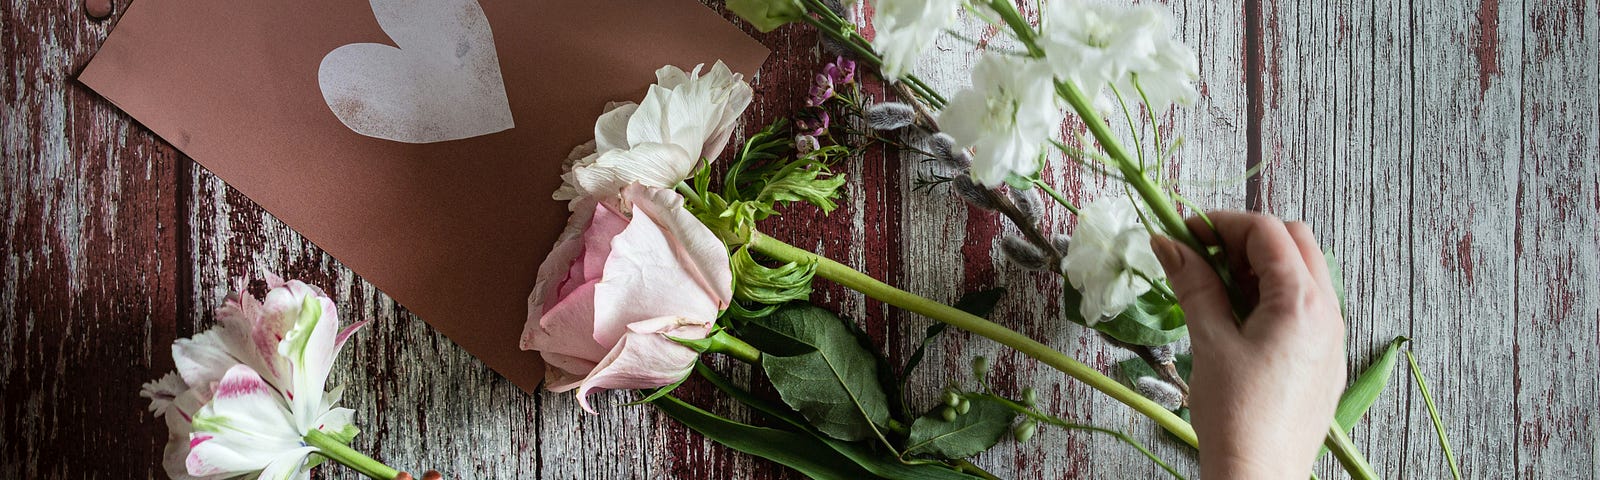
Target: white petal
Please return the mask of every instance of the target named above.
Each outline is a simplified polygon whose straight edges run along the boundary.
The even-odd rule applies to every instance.
[[[676,145],[656,143],[643,143],[629,150],[614,150],[600,155],[592,165],[582,168],[576,168],[564,177],[574,186],[580,197],[594,196],[599,197],[608,197],[616,194],[629,184],[636,183],[665,188],[673,186],[687,178],[695,166],[695,162],[684,149]]]
[[[595,126],[595,152],[603,152],[618,149],[626,149],[631,147],[628,136],[628,127],[630,119],[640,106],[631,102],[617,105],[599,117]]]

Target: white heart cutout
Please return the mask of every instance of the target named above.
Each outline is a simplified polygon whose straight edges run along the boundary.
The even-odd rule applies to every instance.
[[[514,124],[490,27],[483,10],[476,0],[369,0],[377,22],[395,44],[357,43],[337,47],[322,59],[317,79],[325,102],[342,123],[361,135],[408,143],[431,143],[481,136],[513,128]]]

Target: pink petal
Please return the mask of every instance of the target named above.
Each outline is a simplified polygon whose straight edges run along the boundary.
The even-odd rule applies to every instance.
[[[582,234],[590,225],[597,201],[592,198],[579,198],[568,205],[573,209],[567,224],[550,253],[541,264],[534,289],[529,298],[529,314],[528,321],[525,325],[525,337],[527,329],[534,328],[535,321],[547,310],[547,303],[553,303],[560,297],[555,294],[562,284],[572,263],[581,254],[583,247]]]
[[[633,202],[636,218],[639,211],[650,217],[657,225],[666,230],[674,251],[689,273],[695,277],[695,281],[716,301],[718,310],[726,308],[732,300],[732,276],[726,245],[697,218],[682,207],[683,198],[674,191],[633,185],[625,193]]]
[[[596,362],[606,354],[607,347],[593,341],[595,288],[598,282],[591,282],[580,287],[553,307],[536,322],[530,323],[531,329],[525,329],[522,348],[547,353],[554,353]]]
[[[636,389],[661,387],[677,382],[689,373],[699,353],[668,338],[700,339],[708,336],[712,321],[670,316],[646,320],[629,325],[626,334],[581,384],[577,392],[580,404],[587,412],[596,413],[587,401],[587,394],[596,389]]]
[[[173,357],[178,372],[187,385],[207,385],[221,380],[229,368],[241,362],[230,353],[223,340],[224,330],[220,327],[216,327],[189,338],[176,340],[173,345]]]

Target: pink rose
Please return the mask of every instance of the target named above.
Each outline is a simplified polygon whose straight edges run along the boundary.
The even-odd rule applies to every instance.
[[[582,408],[594,414],[586,395],[594,389],[634,389],[659,387],[675,383],[689,373],[699,354],[667,337],[699,339],[707,337],[720,310],[728,306],[732,297],[732,274],[725,245],[682,206],[683,198],[671,190],[632,184],[617,195],[603,198],[584,197],[573,201],[573,214],[551,253],[540,267],[520,348],[539,351],[547,364],[545,386],[556,393],[576,388]]]

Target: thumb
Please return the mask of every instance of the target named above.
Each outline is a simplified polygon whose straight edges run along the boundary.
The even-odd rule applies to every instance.
[[[1233,320],[1231,303],[1220,279],[1199,254],[1187,246],[1166,237],[1156,236],[1151,239],[1151,246],[1166,273],[1185,315],[1192,334],[1201,342],[1238,335],[1238,331]]]

